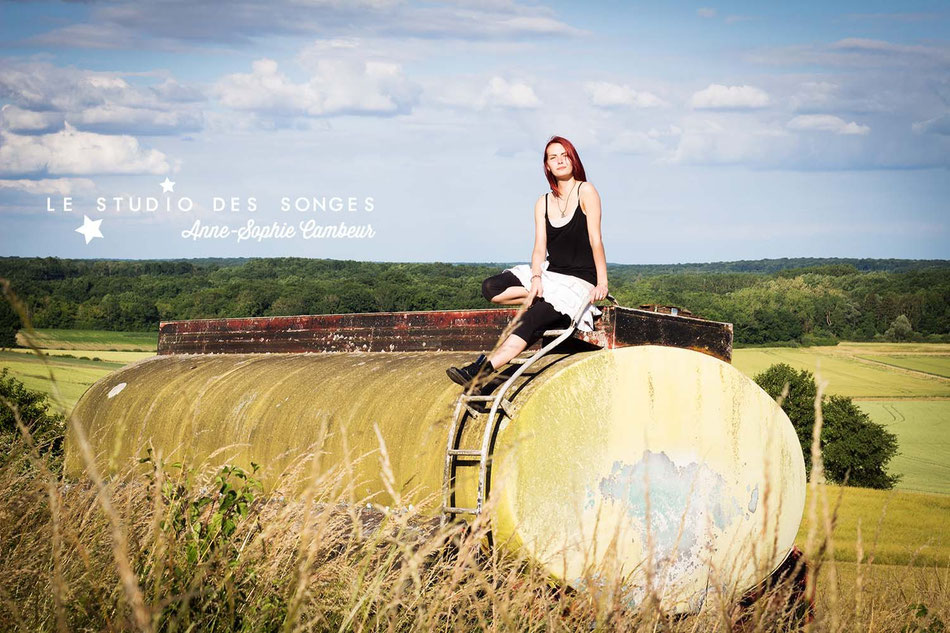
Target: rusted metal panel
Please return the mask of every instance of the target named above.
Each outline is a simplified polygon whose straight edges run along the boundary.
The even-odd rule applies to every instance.
[[[701,352],[731,363],[733,336],[732,324],[718,322],[692,317],[659,313],[622,307],[614,307],[611,324],[613,332],[608,334],[608,339],[612,341],[611,347],[622,347],[634,345],[658,345],[688,349]]]
[[[640,304],[639,309],[652,312],[668,314],[698,317],[699,316],[684,308],[677,306],[673,306],[657,304]]]
[[[495,347],[502,332],[517,312],[513,307],[495,309],[341,314],[274,317],[210,319],[164,322],[160,326],[158,353],[162,355],[181,353],[270,353],[410,351],[486,351]],[[589,349],[655,344],[693,349],[727,361],[731,361],[732,329],[730,324],[614,306],[608,306],[596,321],[594,332],[576,332],[566,348]]]
[[[514,309],[492,309],[488,310],[465,310],[309,315],[302,316],[212,319],[165,322],[160,323],[158,351],[160,355],[179,353],[264,353],[382,351],[479,351],[493,348],[500,334],[515,313]]]

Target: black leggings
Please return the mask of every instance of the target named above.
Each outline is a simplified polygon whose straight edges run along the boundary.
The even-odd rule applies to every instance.
[[[571,320],[569,316],[555,310],[552,304],[543,299],[537,299],[534,304],[523,313],[521,320],[512,333],[517,335],[526,341],[529,347],[540,338],[545,330],[562,328],[570,325]],[[512,286],[523,287],[518,277],[508,270],[483,280],[482,293],[486,300],[490,300]]]

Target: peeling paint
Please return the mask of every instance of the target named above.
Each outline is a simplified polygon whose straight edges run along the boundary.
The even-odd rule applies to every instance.
[[[124,381],[114,386],[107,394],[107,398],[111,399],[120,393],[127,385]]]
[[[727,364],[705,354],[657,346],[641,346],[590,354],[583,362],[572,363],[518,400],[519,413],[498,441],[493,458],[493,493],[501,492],[492,525],[496,542],[522,542],[550,573],[582,588],[598,573],[628,579],[622,599],[632,605],[653,589],[671,612],[694,612],[703,608],[706,589],[725,577],[734,591],[742,592],[763,579],[763,568],[777,563],[794,541],[804,503],[804,465],[801,457],[784,466],[777,453],[800,453],[797,435],[775,402],[752,381]],[[777,511],[757,512],[765,484],[781,505]]]
[[[665,453],[646,450],[640,460],[631,465],[618,461],[614,463],[610,475],[601,479],[598,485],[599,492],[607,500],[623,504],[626,514],[637,521],[641,527],[643,541],[647,541],[647,496],[649,495],[649,527],[660,559],[676,554],[675,558],[682,558],[704,541],[699,537],[704,533],[708,518],[720,530],[726,530],[733,519],[740,515],[740,507],[729,491],[729,486],[723,477],[704,463],[693,462],[679,467]]]

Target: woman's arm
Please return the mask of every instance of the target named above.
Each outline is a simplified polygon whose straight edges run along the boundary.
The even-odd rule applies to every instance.
[[[587,225],[590,243],[593,253],[597,279],[597,284],[591,294],[594,301],[602,299],[606,296],[608,289],[606,258],[601,233],[601,200],[596,188],[589,182],[582,188],[580,198],[581,206],[587,217]]]
[[[545,211],[545,195],[538,199],[535,208],[535,241],[531,259],[532,281],[531,288],[529,295],[542,296],[541,277],[542,267],[547,255],[546,238]]]

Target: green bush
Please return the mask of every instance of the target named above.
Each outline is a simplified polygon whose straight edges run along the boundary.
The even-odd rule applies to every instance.
[[[161,518],[158,524],[161,536],[145,546],[133,562],[142,588],[151,588],[154,594],[177,597],[165,604],[157,616],[157,630],[170,630],[183,626],[202,631],[276,630],[287,613],[282,591],[263,590],[257,567],[260,561],[244,553],[243,549],[247,542],[259,529],[262,483],[255,478],[258,468],[255,463],[250,474],[238,466],[226,465],[220,469],[209,487],[199,485],[192,474],[180,463],[165,465],[154,460],[150,454],[140,462],[150,465],[149,488],[160,486],[155,508]]]
[[[801,338],[801,345],[806,347],[815,346],[836,346],[839,342],[838,338],[833,335],[822,333],[810,333],[808,334],[804,334]]]
[[[826,477],[830,482],[868,488],[891,489],[897,482],[900,476],[887,474],[887,464],[897,453],[898,446],[896,436],[874,422],[846,396],[822,397],[821,408],[823,420],[820,444]],[[794,427],[804,454],[807,473],[811,471],[811,448],[815,417],[815,404],[817,388],[813,375],[805,370],[797,371],[785,363],[773,365],[753,378],[772,398],[778,398],[788,385],[788,392],[781,405]]]
[[[20,320],[5,298],[0,293],[0,348],[5,347],[16,347],[16,335],[20,325]]]
[[[58,413],[51,413],[48,394],[27,389],[19,380],[9,375],[9,368],[3,368],[0,372],[0,446],[5,447],[16,441],[20,434],[14,413],[14,406],[18,412],[20,419],[29,432],[41,455],[49,457],[57,470],[61,469],[65,423],[65,415]],[[0,464],[4,463],[8,453],[3,449],[0,453]]]
[[[900,313],[892,322],[884,334],[885,339],[892,341],[901,342],[915,339],[915,333],[909,320],[906,315]]]
[[[882,426],[871,421],[869,416],[858,408],[849,397],[831,395],[822,405],[823,420],[822,449],[827,479],[836,482],[847,482],[851,485],[870,488],[891,489],[899,480],[899,476],[887,474],[886,465],[897,452],[898,446],[896,437]]]

